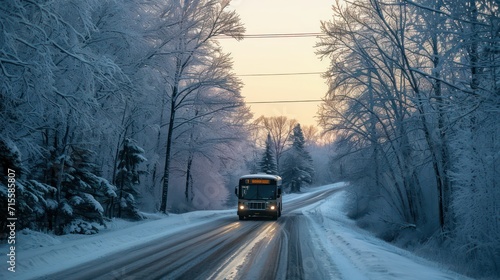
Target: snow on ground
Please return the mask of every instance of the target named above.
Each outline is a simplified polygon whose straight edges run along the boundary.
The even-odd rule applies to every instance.
[[[353,221],[347,218],[342,210],[345,199],[345,190],[311,206],[303,207],[300,211],[309,219],[318,249],[324,253],[323,258],[319,263],[331,263],[332,278],[353,279],[378,279],[382,280],[391,279],[469,279],[468,277],[455,273],[436,263],[427,260],[375,237],[371,233],[357,227]]]
[[[57,271],[62,268],[72,266],[126,249],[154,239],[193,227],[197,227],[228,215],[235,215],[235,210],[221,210],[217,211],[199,211],[182,214],[159,215],[149,215],[149,219],[141,222],[129,222],[117,219],[108,224],[108,228],[101,230],[99,234],[93,235],[73,235],[57,236],[26,230],[18,232],[16,238],[16,273],[7,271],[6,256],[3,252],[8,252],[8,245],[3,243],[0,247],[2,254],[0,261],[3,265],[0,272],[0,279],[21,279],[32,278],[38,275],[48,274]]]
[[[114,220],[98,234],[89,236],[77,235],[56,236],[28,230],[18,232],[16,238],[16,272],[9,272],[7,262],[8,244],[0,244],[1,259],[0,279],[24,279],[54,272],[63,267],[68,267],[123,250],[160,237],[182,231],[191,227],[198,227],[215,220],[234,216],[236,221],[235,209],[227,210],[199,211],[181,214],[158,215],[150,214],[148,220],[140,222],[129,222],[118,219]],[[335,263],[332,267],[332,275],[342,276],[348,279],[464,279],[464,277],[447,271],[435,264],[414,256],[408,252],[388,244],[357,228],[342,212],[343,193],[341,192],[328,199],[299,210],[309,218],[318,249],[323,251],[324,261],[319,263]],[[334,184],[317,188],[305,189],[303,194],[289,194],[284,196],[284,201],[292,201],[315,192],[330,188],[342,188],[343,184]]]

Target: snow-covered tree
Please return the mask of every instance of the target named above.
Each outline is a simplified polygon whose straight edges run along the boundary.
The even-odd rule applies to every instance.
[[[273,147],[272,139],[270,134],[268,134],[267,137],[265,144],[265,150],[259,163],[259,168],[258,172],[262,172],[268,174],[272,174],[277,175],[278,173],[276,165],[276,160],[274,156],[272,147]]]
[[[136,189],[138,184],[140,183],[140,176],[142,172],[138,169],[139,165],[147,160],[143,157],[144,150],[136,144],[134,140],[127,138],[124,142],[118,156],[118,163],[115,183],[117,187],[117,197],[116,206],[113,206],[113,210],[117,207],[116,213],[117,217],[135,220],[143,219],[143,217],[140,213],[137,206],[136,199],[139,195],[139,191]]]
[[[57,207],[57,203],[54,199],[56,189],[49,185],[30,179],[28,171],[22,164],[21,153],[13,142],[0,136],[0,169],[2,173],[2,178],[6,178],[0,184],[0,200],[5,210],[1,214],[0,231],[2,235],[7,233],[7,218],[17,217],[17,229],[29,228],[37,230],[45,230],[51,226],[51,217]],[[14,201],[16,202],[12,206],[13,212],[6,207]],[[9,186],[10,182],[8,178],[14,179],[13,185]]]
[[[173,152],[173,175],[176,181],[178,176],[184,177],[184,206],[179,198],[173,205],[176,210],[199,209],[195,200],[206,193],[206,188],[211,187],[213,193],[223,193],[227,192],[226,182],[221,181],[214,185],[217,190],[207,184],[206,177],[219,181],[221,177],[216,174],[226,174],[241,158],[241,146],[246,144],[247,131],[247,123],[251,117],[246,106],[242,106],[241,96],[227,89],[209,87],[211,88],[202,89],[192,96],[193,100],[192,105],[186,105],[184,109],[179,111],[179,118],[184,120],[175,134]],[[226,197],[214,197],[209,198],[225,202]],[[213,163],[209,165],[199,164],[206,161]],[[211,172],[215,174],[207,177]],[[231,68],[221,69],[225,71]],[[178,195],[178,189],[174,193]],[[198,178],[206,178],[201,180]]]
[[[22,151],[28,155],[24,160],[31,161],[34,154],[47,156],[47,151],[61,154],[60,147],[55,143],[64,136],[56,132],[65,131],[67,123],[78,115],[79,124],[70,123],[71,128],[84,130],[92,119],[99,103],[95,94],[97,88],[109,89],[118,77],[120,72],[116,64],[105,56],[94,53],[86,43],[95,29],[90,11],[100,4],[95,1],[70,1],[72,4],[57,2],[23,1],[3,1],[0,13],[0,23],[3,27],[2,43],[0,49],[1,72],[0,81],[0,98],[2,105],[0,113],[5,125],[0,128],[0,134],[12,139]]]
[[[305,147],[305,139],[299,123],[293,129],[293,133],[291,137],[292,147],[285,153],[281,175],[283,178],[283,184],[293,192],[300,192],[302,186],[311,184],[314,177],[314,172],[312,159]]]
[[[110,203],[111,199],[116,197],[116,187],[107,180],[99,176],[99,171],[93,160],[96,154],[86,149],[73,147],[68,151],[68,155],[57,159],[65,164],[58,163],[56,166],[61,167],[56,174],[61,180],[61,184],[57,194],[58,210],[56,218],[55,231],[58,234],[72,233],[85,234],[91,234],[99,232],[96,224],[105,225],[104,221],[105,215],[102,203]]]
[[[165,49],[162,55],[169,54],[170,62],[175,71],[167,76],[167,87],[166,94],[170,97],[167,106],[168,118],[166,142],[166,148],[160,211],[167,212],[167,206],[173,149],[174,131],[186,123],[185,120],[178,120],[178,113],[193,102],[193,98],[199,90],[210,88],[219,88],[239,95],[240,82],[234,76],[227,73],[228,68],[220,65],[227,65],[228,61],[227,57],[214,42],[214,38],[219,35],[227,35],[240,40],[244,30],[235,11],[228,11],[229,1],[203,0],[191,0],[187,1],[173,1],[164,14],[165,18],[171,18],[175,24],[168,29],[175,30],[177,36]]]

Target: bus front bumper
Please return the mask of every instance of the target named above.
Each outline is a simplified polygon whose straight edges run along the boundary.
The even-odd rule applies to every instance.
[[[237,215],[242,216],[264,216],[269,217],[274,216],[278,213],[277,212],[276,210],[238,210],[237,213]]]
[[[248,217],[253,216],[258,217],[256,216],[265,217],[274,217],[279,215],[279,213],[277,207],[274,209],[249,209],[243,208],[245,209],[238,208],[237,213],[238,216]]]

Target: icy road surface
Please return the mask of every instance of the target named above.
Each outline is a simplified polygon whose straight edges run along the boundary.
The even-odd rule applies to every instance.
[[[342,184],[326,186],[300,195],[291,195],[285,200],[282,217],[277,221],[262,219],[239,221],[235,210],[215,211],[202,211],[167,217],[162,219],[107,232],[95,236],[65,241],[60,244],[35,248],[19,255],[17,273],[6,274],[7,279],[296,279],[468,279],[462,276],[451,272],[432,263],[386,243],[355,227],[339,209],[342,203],[343,191]],[[38,238],[25,237],[34,240]]]

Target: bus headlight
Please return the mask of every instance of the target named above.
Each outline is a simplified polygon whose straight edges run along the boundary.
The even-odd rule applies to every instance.
[[[245,206],[244,205],[240,205],[239,208],[240,210],[244,210],[245,208]]]
[[[275,206],[273,205],[271,206],[270,207],[271,210],[275,210]]]

